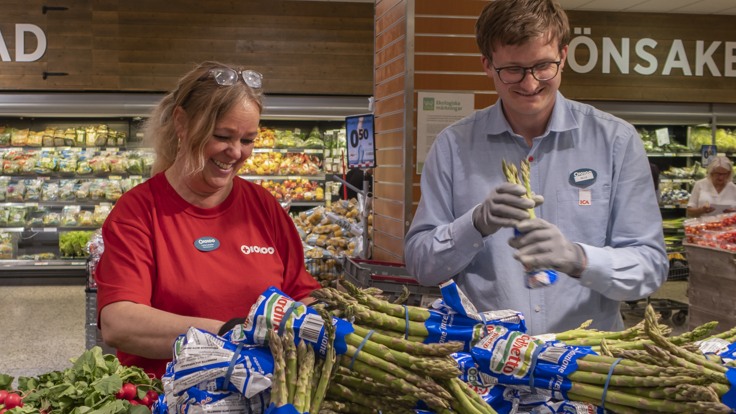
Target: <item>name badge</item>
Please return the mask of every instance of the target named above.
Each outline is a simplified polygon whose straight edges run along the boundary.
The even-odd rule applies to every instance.
[[[209,236],[205,236],[199,238],[194,241],[194,245],[196,249],[203,252],[207,252],[215,250],[219,248],[220,244],[219,240],[213,237]]]
[[[589,187],[594,184],[597,178],[597,173],[594,169],[584,168],[583,169],[579,169],[572,172],[569,177],[569,183],[573,186],[580,188],[585,188]]]

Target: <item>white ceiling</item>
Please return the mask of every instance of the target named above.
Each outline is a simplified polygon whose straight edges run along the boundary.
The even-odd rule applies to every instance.
[[[628,12],[680,13],[691,14],[703,14],[736,15],[736,0],[558,0],[565,10],[605,11]]]

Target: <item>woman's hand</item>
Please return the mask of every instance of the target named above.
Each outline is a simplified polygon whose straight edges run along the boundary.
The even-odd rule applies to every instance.
[[[707,204],[699,208],[700,212],[700,215],[702,215],[710,213],[716,210],[712,207],[708,204]]]

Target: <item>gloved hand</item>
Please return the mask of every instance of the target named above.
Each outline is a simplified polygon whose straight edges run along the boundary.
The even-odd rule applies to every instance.
[[[521,234],[509,241],[509,245],[517,249],[513,256],[529,270],[553,269],[567,274],[574,277],[579,277],[586,267],[587,261],[584,250],[580,245],[570,242],[560,231],[558,227],[542,219],[530,219],[519,222],[516,227]]]
[[[527,210],[543,203],[543,196],[536,195],[532,200],[523,197],[526,193],[525,189],[522,185],[509,183],[503,183],[491,192],[484,201],[475,208],[472,215],[472,220],[476,229],[485,237],[496,232],[502,227],[514,227],[519,221],[527,219],[531,216]]]
[[[245,323],[245,318],[243,317],[239,317],[241,318],[235,318],[231,319],[223,324],[219,330],[217,334],[219,335],[217,336],[222,336],[237,325]]]

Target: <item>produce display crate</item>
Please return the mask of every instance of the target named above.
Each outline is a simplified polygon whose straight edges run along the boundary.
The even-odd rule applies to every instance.
[[[667,281],[678,281],[687,280],[689,276],[689,267],[685,265],[677,266],[673,267],[671,264],[669,271]]]
[[[719,321],[714,332],[721,332],[736,325],[736,303],[733,299],[736,294],[736,253],[726,250],[687,243],[683,243],[688,261],[689,269],[689,277],[687,294],[690,307],[688,328],[692,329],[697,326],[710,321]]]
[[[386,262],[354,258],[348,258],[345,263],[344,278],[359,287],[374,287],[382,290],[391,302],[404,292],[404,286],[408,289],[410,294],[405,304],[409,305],[426,307],[436,299],[441,297],[440,288],[435,286],[423,286],[412,276],[408,272],[402,263]]]

